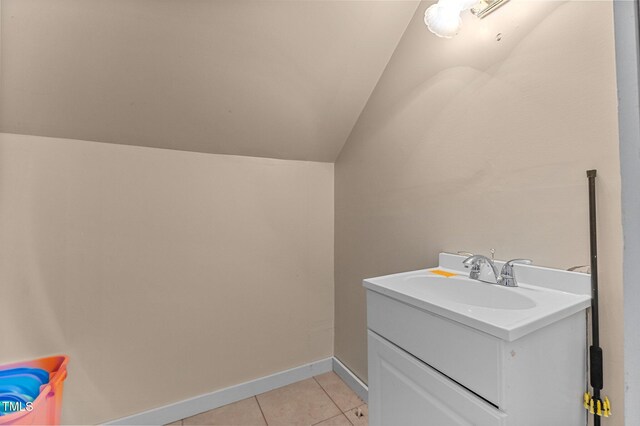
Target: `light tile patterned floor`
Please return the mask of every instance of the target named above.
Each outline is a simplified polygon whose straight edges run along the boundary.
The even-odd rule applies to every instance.
[[[321,426],[368,426],[368,414],[367,405],[333,372],[324,374],[283,387],[176,422],[170,425],[215,425],[238,426],[291,426],[295,425],[306,426],[316,425]]]

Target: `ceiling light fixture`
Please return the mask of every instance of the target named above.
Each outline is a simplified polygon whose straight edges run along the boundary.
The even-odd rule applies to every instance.
[[[450,38],[456,35],[459,31],[462,24],[461,13],[466,10],[471,10],[471,12],[479,18],[483,18],[509,0],[441,0],[430,6],[425,12],[424,21],[430,31],[439,37]]]

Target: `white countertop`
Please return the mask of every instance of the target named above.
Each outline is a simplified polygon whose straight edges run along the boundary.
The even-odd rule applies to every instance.
[[[463,256],[441,253],[438,267],[366,279],[363,284],[369,290],[379,293],[424,310],[460,323],[507,341],[512,341],[552,323],[576,313],[589,307],[591,303],[590,288],[590,275],[535,266],[515,265],[519,286],[511,288],[468,279],[468,271],[462,263]],[[437,270],[452,273],[456,276],[447,277],[433,272]],[[503,262],[495,261],[499,271]]]

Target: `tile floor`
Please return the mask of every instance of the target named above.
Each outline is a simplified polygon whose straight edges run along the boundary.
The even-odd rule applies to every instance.
[[[246,399],[173,423],[169,426],[206,425],[249,426],[279,425],[355,426],[368,426],[368,415],[367,406],[334,372],[330,372],[286,386]]]

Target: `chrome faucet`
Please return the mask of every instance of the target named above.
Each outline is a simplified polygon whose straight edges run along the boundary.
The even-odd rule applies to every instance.
[[[505,286],[510,287],[516,287],[518,286],[513,266],[514,263],[526,264],[528,265],[532,263],[532,260],[528,259],[512,259],[505,263],[501,271],[499,279],[499,283]]]
[[[509,287],[517,287],[517,281],[513,267],[513,263],[530,264],[533,262],[529,259],[512,259],[505,263],[501,271],[499,277],[494,261],[482,255],[474,255],[467,258],[462,263],[467,267],[471,266],[472,267],[468,278],[480,281],[490,283],[503,285]]]
[[[489,283],[498,283],[498,275],[497,270],[493,261],[485,256],[481,255],[474,255],[467,258],[462,263],[467,267],[471,266],[469,278]]]

